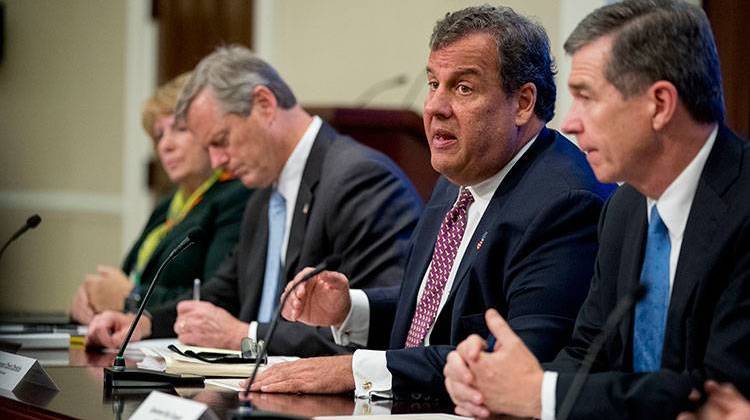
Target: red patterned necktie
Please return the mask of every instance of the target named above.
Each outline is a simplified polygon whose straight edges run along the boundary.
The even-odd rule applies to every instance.
[[[439,305],[465,230],[467,219],[467,209],[474,199],[469,189],[463,188],[458,200],[453,207],[446,215],[442,223],[435,245],[426,286],[416,308],[407,337],[406,348],[419,346],[423,343],[426,335],[435,320]]]

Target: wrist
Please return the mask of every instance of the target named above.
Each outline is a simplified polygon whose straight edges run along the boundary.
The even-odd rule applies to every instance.
[[[148,315],[144,312],[142,315],[140,322],[139,320],[139,325],[141,332],[142,338],[146,338],[151,336],[152,332],[152,326],[150,316]]]
[[[533,374],[529,389],[530,393],[528,401],[529,403],[528,411],[524,414],[529,417],[538,418],[542,418],[542,403],[541,398],[544,373],[542,370]]]
[[[236,326],[235,326],[233,334],[229,334],[228,340],[229,342],[225,343],[224,347],[228,349],[239,350],[242,339],[248,335],[249,327],[249,323],[247,323],[237,320]]]

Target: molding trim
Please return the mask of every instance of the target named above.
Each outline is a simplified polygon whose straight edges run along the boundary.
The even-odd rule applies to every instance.
[[[123,200],[121,194],[107,193],[96,193],[72,191],[0,191],[0,209],[18,209],[29,210],[38,212],[51,211],[74,213],[86,212],[118,216],[122,217]]]

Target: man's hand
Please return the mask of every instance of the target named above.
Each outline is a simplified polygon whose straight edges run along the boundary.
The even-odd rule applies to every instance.
[[[714,381],[707,381],[704,386],[708,396],[708,400],[697,413],[693,413],[683,412],[678,416],[677,420],[731,420],[750,419],[750,404],[734,386],[728,383],[720,384]]]
[[[508,414],[520,417],[541,417],[541,390],[543,378],[543,371],[539,362],[496,310],[491,309],[486,312],[486,322],[491,332],[496,338],[496,344],[493,353],[479,352],[475,362],[468,356],[468,365],[474,377],[474,385],[483,397],[483,403],[491,412],[496,413]],[[469,350],[476,351],[476,345]]]
[[[73,298],[70,311],[71,318],[76,321],[84,325],[89,324],[96,314],[88,299],[88,296],[83,283],[78,288]]]
[[[177,308],[178,315],[173,328],[180,342],[187,344],[208,347],[215,347],[239,350],[241,339],[247,336],[249,325],[237,319],[222,308],[205,301],[196,301],[186,300],[178,303]]]
[[[89,325],[88,332],[86,339],[86,347],[95,347],[119,348],[124,340],[130,326],[135,317],[135,314],[125,314],[118,312],[110,311],[106,311],[93,318]],[[142,316],[131,337],[131,341],[138,341],[151,335],[151,320],[146,316]]]
[[[290,294],[282,310],[283,317],[288,320],[301,322],[314,326],[338,326],[345,320],[351,307],[351,301],[349,293],[349,284],[346,276],[338,272],[324,271],[298,287]],[[298,273],[293,280],[286,287],[282,299],[308,273],[314,269],[307,267]]]
[[[276,364],[259,373],[250,391],[256,391],[272,393],[300,393],[335,394],[353,391],[355,387],[352,369],[352,355],[324,357],[302,359],[295,361]],[[243,381],[241,386],[245,387],[247,381]]]
[[[91,307],[98,313],[107,310],[122,311],[124,308],[124,302],[134,286],[121,269],[117,267],[102,265],[97,266],[97,273],[87,275],[83,285],[86,291]]]
[[[458,345],[457,350],[449,353],[444,371],[446,388],[452,400],[456,406],[455,410],[457,414],[472,417],[487,417],[491,414],[487,407],[483,405],[484,398],[475,385],[475,378],[469,366],[469,362],[476,363],[481,352],[486,349],[487,345],[485,341],[477,335],[472,335]]]

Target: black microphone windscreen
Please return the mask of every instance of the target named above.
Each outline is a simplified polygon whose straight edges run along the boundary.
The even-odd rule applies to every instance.
[[[326,269],[332,271],[338,269],[342,261],[342,259],[340,255],[330,255],[326,260]]]
[[[34,228],[38,226],[41,222],[41,217],[37,214],[33,215],[27,219],[26,223],[29,228]]]
[[[205,237],[204,231],[201,228],[197,227],[188,232],[187,236],[192,243],[198,243],[203,241]]]

